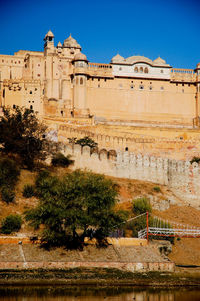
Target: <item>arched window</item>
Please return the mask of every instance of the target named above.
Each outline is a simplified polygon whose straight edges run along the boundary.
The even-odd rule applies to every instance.
[[[134,70],[135,73],[138,73],[138,67],[135,67]]]
[[[145,66],[144,73],[148,73],[148,68],[146,67]]]
[[[140,73],[143,73],[143,67],[140,67],[139,71],[140,69]]]
[[[83,78],[81,76],[80,81],[80,85],[83,85]]]
[[[30,109],[33,110],[33,106],[31,105],[30,104]]]

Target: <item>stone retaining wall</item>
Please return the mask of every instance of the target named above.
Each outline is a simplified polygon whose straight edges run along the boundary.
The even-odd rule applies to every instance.
[[[56,262],[58,261],[52,262],[44,262],[46,261],[40,262],[31,261],[26,263],[22,262],[0,262],[0,269],[37,269],[41,268],[48,269],[64,269],[81,267],[88,268],[115,268],[128,271],[135,272],[145,272],[154,271],[169,272],[173,272],[175,268],[175,267],[173,262],[151,262],[147,263],[139,262],[91,262],[93,261],[87,262]]]
[[[90,267],[115,268],[135,272],[160,271],[174,272],[174,263],[168,260],[167,256],[161,256],[159,250],[152,245],[144,246],[124,246],[110,245],[106,248],[97,248],[96,246],[92,245],[85,246],[83,250],[67,250],[62,248],[58,248],[48,251],[35,244],[20,244],[0,244],[0,269],[37,269],[42,268],[49,269],[54,268],[59,269],[63,269],[79,267],[92,268]]]

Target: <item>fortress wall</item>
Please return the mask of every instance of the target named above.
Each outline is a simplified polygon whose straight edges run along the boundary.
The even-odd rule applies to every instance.
[[[108,80],[106,83],[102,81],[89,81],[87,89],[87,98],[88,106],[92,115],[109,120],[138,120],[151,121],[168,124],[173,123],[179,124],[192,125],[192,120],[195,116],[195,104],[194,100],[195,98],[196,88],[192,86],[187,88],[187,85],[177,87],[173,82],[166,81],[143,79],[142,82],[143,90],[140,89],[141,83],[141,79],[130,80],[130,78],[116,78],[113,80]],[[149,86],[152,86],[152,91],[149,90]],[[134,87],[132,90],[130,86]]]
[[[75,161],[73,168],[89,169],[94,172],[120,178],[134,179],[153,182],[154,183],[164,185],[168,185],[174,193],[176,195],[188,203],[195,207],[199,207],[200,203],[200,166],[196,163],[190,164],[190,161],[179,161],[158,157],[142,155],[127,151],[125,152],[118,151],[117,153],[113,150],[108,151],[105,149],[101,149],[96,152],[92,153],[88,145],[82,148],[79,144],[73,146],[68,144],[62,147],[64,155],[71,154]]]
[[[185,159],[185,154],[188,154],[190,152],[187,150],[191,150],[190,155],[193,156],[200,156],[200,151],[199,153],[200,145],[199,140],[192,139],[190,140],[180,140],[180,138],[175,139],[163,138],[147,137],[144,135],[140,135],[138,134],[133,137],[122,137],[105,135],[94,133],[90,131],[71,127],[66,125],[60,125],[58,131],[59,140],[63,143],[68,143],[68,138],[76,137],[77,139],[82,138],[85,136],[89,136],[98,143],[98,147],[101,148],[113,149],[123,151],[125,151],[126,147],[130,151],[136,153],[141,153],[150,155],[154,155],[162,153],[163,157],[167,157],[171,156],[171,158],[175,155],[172,152],[173,149],[176,150],[176,155],[180,157]]]

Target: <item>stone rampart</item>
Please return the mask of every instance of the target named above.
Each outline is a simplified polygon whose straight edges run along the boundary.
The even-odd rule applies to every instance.
[[[64,155],[71,154],[75,161],[73,168],[89,169],[94,172],[120,178],[134,179],[153,182],[159,184],[168,185],[174,193],[176,195],[194,207],[199,207],[200,203],[200,166],[196,163],[191,164],[189,161],[178,161],[160,157],[148,156],[126,151],[125,152],[112,150],[100,149],[98,151],[92,152],[88,146],[82,147],[79,145],[63,145],[63,151]]]
[[[113,136],[95,133],[91,131],[72,127],[68,125],[60,125],[58,129],[58,135],[59,139],[63,144],[68,143],[68,138],[76,137],[78,139],[88,136],[92,138],[96,142],[100,148],[104,148],[104,147],[123,151],[128,150],[135,153],[143,153],[150,155],[154,154],[156,156],[162,152],[164,157],[168,156],[172,158],[177,157],[180,159],[190,156],[200,156],[200,144],[198,139],[190,139],[186,140],[178,138],[170,138],[150,136],[146,136],[142,134],[134,134],[130,137]]]

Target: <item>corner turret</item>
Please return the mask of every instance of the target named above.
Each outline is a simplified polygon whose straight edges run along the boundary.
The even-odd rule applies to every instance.
[[[45,44],[44,42],[44,49],[45,55],[50,52],[53,52],[54,50],[54,35],[50,29],[46,35],[45,34],[44,40]]]
[[[74,56],[74,60],[73,61],[75,66],[74,73],[74,116],[84,117],[88,117],[89,115],[89,110],[87,106],[87,73],[88,63],[87,56],[80,52]]]

